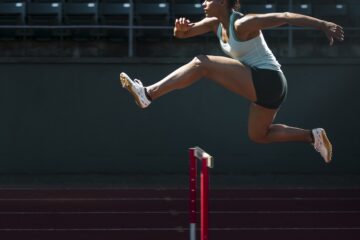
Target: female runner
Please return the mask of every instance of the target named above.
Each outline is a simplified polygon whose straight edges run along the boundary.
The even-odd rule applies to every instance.
[[[125,73],[120,73],[120,82],[134,97],[137,104],[142,108],[146,108],[153,101],[173,90],[187,87],[202,78],[210,79],[231,91],[251,101],[248,129],[249,138],[255,142],[262,143],[297,141],[311,143],[328,164],[332,158],[332,146],[324,129],[320,128],[309,130],[273,123],[276,115],[287,94],[287,82],[280,65],[267,45],[262,33],[262,29],[276,27],[286,24],[305,27],[311,27],[323,31],[329,39],[331,46],[335,40],[343,41],[344,33],[342,27],[334,23],[299,14],[287,12],[262,14],[243,14],[237,11],[240,3],[236,0],[205,0],[202,5],[206,16],[201,21],[193,23],[185,18],[175,19],[174,36],[180,38],[187,38],[209,32],[213,32],[219,39],[220,48],[230,57],[201,55],[197,56],[190,62],[177,69],[161,80],[149,86],[144,86],[138,78],[133,80]]]

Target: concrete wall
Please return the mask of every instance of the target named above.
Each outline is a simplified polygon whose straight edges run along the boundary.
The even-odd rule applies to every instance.
[[[334,162],[326,167],[321,158],[307,143],[282,143],[263,145],[250,142],[247,135],[247,119],[249,103],[240,97],[204,79],[188,89],[174,92],[153,103],[147,110],[141,110],[136,106],[131,96],[119,86],[118,73],[124,71],[148,84],[155,82],[188,60],[173,61],[145,62],[140,63],[136,60],[74,63],[65,61],[56,63],[10,62],[0,63],[0,107],[1,111],[0,126],[0,173],[14,174],[19,173],[51,174],[60,173],[119,173],[142,174],[187,173],[187,148],[196,145],[203,147],[216,157],[216,165],[215,172],[239,174],[248,173],[254,174],[275,173],[324,173],[355,174],[360,173],[359,154],[357,149],[360,145],[358,124],[360,113],[358,95],[360,84],[358,71],[360,64],[351,60],[343,61],[326,61],[302,60],[294,62],[282,60],[283,69],[288,79],[289,89],[288,97],[277,117],[276,122],[305,128],[322,127],[326,128],[334,146]]]

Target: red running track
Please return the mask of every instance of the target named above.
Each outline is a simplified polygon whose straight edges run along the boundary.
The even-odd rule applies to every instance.
[[[0,239],[9,240],[15,239],[58,240],[135,240],[188,239],[188,189],[30,189],[0,189]],[[285,240],[336,240],[360,240],[360,189],[216,189],[210,191],[210,199],[209,240],[235,239],[258,240],[268,239]]]

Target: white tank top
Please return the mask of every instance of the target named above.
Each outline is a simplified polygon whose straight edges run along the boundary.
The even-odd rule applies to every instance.
[[[233,58],[238,60],[244,64],[251,67],[255,67],[263,69],[268,69],[272,70],[281,71],[281,66],[269,48],[260,30],[260,35],[254,38],[247,41],[240,41],[237,37],[234,27],[234,23],[236,19],[236,16],[240,14],[240,13],[233,11],[230,17],[230,22],[229,26],[230,30],[228,35],[228,42],[226,43],[222,41],[222,23],[219,24],[217,33],[220,43],[222,50],[228,55]]]

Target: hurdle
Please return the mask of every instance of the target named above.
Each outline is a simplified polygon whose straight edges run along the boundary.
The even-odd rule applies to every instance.
[[[208,214],[209,180],[209,168],[214,168],[214,160],[212,156],[207,153],[199,147],[189,148],[189,177],[189,224],[190,240],[196,240],[196,232],[197,214],[196,210],[197,198],[197,160],[201,160],[200,179],[200,240],[208,240]]]

